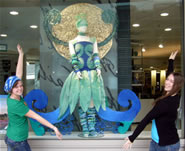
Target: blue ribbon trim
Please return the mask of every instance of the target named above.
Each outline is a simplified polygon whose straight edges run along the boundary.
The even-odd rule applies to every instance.
[[[141,105],[139,99],[134,92],[128,89],[126,89],[121,91],[118,97],[118,103],[123,107],[129,107],[130,103],[129,102],[130,99],[132,105],[131,106],[127,111],[115,111],[107,107],[106,106],[106,110],[103,110],[101,107],[100,109],[98,113],[98,114],[101,118],[105,120],[114,122],[129,121],[133,121],[136,116],[140,110],[141,109]]]
[[[47,95],[41,90],[39,89],[35,89],[31,91],[25,96],[24,100],[26,101],[26,102],[29,108],[41,116],[46,119],[51,123],[53,124],[58,123],[60,122],[68,116],[70,112],[69,111],[69,107],[68,109],[63,116],[59,119],[58,120],[59,112],[59,108],[58,108],[55,110],[51,112],[45,113],[35,111],[33,107],[32,108],[32,103],[35,99],[37,101],[34,104],[35,107],[39,109],[42,109],[46,107],[48,103],[48,99]]]
[[[107,121],[115,122],[119,122],[123,123],[123,126],[118,126],[118,131],[123,134],[124,133],[128,130],[132,122],[140,110],[141,106],[139,99],[135,94],[134,92],[128,89],[121,91],[118,97],[118,103],[123,107],[129,108],[128,110],[124,111],[115,111],[107,107],[106,106],[106,110],[103,110],[101,107],[98,113],[99,117]],[[63,116],[59,119],[58,118],[60,111],[59,113],[59,108],[51,112],[45,113],[35,111],[33,107],[32,106],[34,100],[35,100],[34,105],[35,108],[39,109],[43,109],[47,106],[48,102],[48,98],[47,96],[42,90],[38,89],[34,89],[27,94],[25,98],[24,98],[29,108],[53,124],[59,123],[65,119],[70,113],[69,107]],[[45,131],[42,126],[38,122],[34,122],[37,120],[31,119],[32,120],[31,124],[34,131],[37,135],[44,135]],[[129,100],[131,102],[131,106],[129,102]]]

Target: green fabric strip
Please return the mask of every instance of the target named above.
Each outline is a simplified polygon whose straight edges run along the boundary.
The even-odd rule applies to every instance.
[[[90,80],[88,74],[88,72],[87,71],[83,71],[82,73],[82,77],[83,77],[80,81],[80,105],[83,111],[86,112],[89,106],[91,99],[91,89]]]
[[[80,87],[80,82],[76,74],[74,72],[71,80],[71,85],[69,95],[70,93],[69,101],[70,109],[70,113],[72,114],[76,106],[79,99]]]
[[[68,76],[68,77],[64,83],[63,87],[61,91],[60,98],[60,103],[59,107],[60,109],[60,113],[59,118],[65,113],[67,109],[69,104],[70,86],[71,79],[73,72]]]
[[[90,72],[86,71],[83,71],[82,74],[83,79],[78,79],[75,72],[74,71],[69,75],[64,84],[60,95],[60,117],[65,113],[68,107],[70,107],[70,112],[71,114],[74,112],[75,108],[79,100],[79,104],[84,112],[85,112],[88,110],[91,100],[92,100],[97,111],[99,111],[100,105],[105,111],[105,94],[103,80],[101,76],[98,77],[97,74],[96,70],[91,70]]]
[[[94,69],[91,73],[91,80],[92,94],[93,102],[97,111],[99,111],[99,110],[101,103],[101,97],[100,84],[100,80],[98,76],[97,77],[97,73]]]

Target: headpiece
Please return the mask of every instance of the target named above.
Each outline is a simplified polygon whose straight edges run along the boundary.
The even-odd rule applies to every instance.
[[[88,23],[86,19],[86,15],[81,13],[82,14],[77,15],[76,18],[77,22],[76,20],[76,27],[78,28],[84,26],[88,26]]]
[[[4,91],[7,93],[9,93],[13,87],[16,81],[22,80],[16,76],[10,76],[6,81],[4,87]]]

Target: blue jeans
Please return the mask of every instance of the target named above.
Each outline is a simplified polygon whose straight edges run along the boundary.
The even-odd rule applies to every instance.
[[[30,147],[27,141],[28,140],[20,141],[21,142],[14,141],[10,139],[6,136],[5,137],[5,142],[7,145],[7,151],[31,151]]]
[[[156,142],[152,140],[150,144],[150,150],[148,151],[179,151],[180,147],[180,142],[178,142],[175,144],[164,146],[159,146],[157,142],[156,144]]]

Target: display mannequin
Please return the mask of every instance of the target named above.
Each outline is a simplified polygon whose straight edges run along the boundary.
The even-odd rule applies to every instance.
[[[77,104],[79,105],[79,110],[78,108],[79,113],[80,121],[82,128],[82,137],[94,137],[99,136],[95,129],[96,119],[96,111],[100,111],[99,110],[101,106],[105,111],[105,94],[103,82],[101,74],[101,70],[100,59],[98,53],[98,49],[97,42],[95,37],[89,37],[86,33],[88,24],[86,18],[82,15],[77,18],[76,26],[78,30],[78,36],[69,42],[69,49],[71,56],[71,62],[73,66],[74,71],[69,75],[65,82],[60,95],[60,117],[65,113],[68,107],[70,108],[70,113],[72,114]]]

